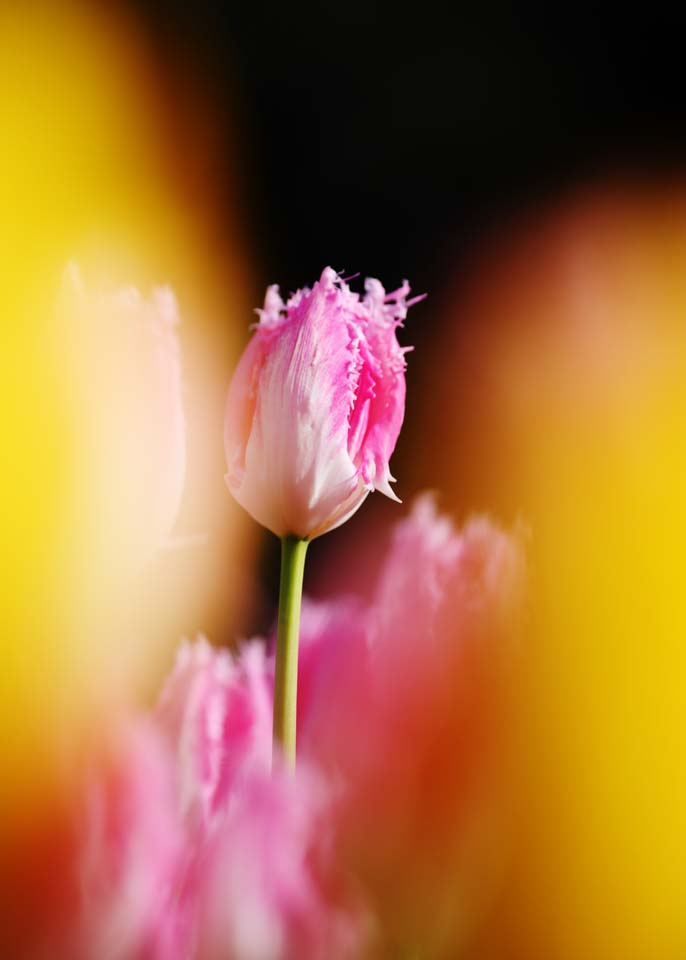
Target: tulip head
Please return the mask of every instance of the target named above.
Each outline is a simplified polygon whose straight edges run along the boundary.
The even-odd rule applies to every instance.
[[[413,302],[406,300],[410,290],[408,283],[388,295],[378,280],[367,279],[363,298],[352,291],[333,269],[327,267],[312,288],[299,290],[284,304],[275,285],[268,289],[259,322],[234,375],[228,395],[225,435],[228,487],[235,498],[256,520],[279,536],[292,535],[309,540],[343,523],[357,510],[370,491],[377,490],[394,499],[389,462],[402,424],[405,404],[405,348],[400,347],[395,333]]]

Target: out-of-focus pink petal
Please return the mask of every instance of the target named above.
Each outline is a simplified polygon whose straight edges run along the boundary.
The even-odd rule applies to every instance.
[[[184,833],[177,812],[172,758],[154,725],[147,720],[140,719],[121,733],[107,775],[94,779],[87,790],[81,875],[83,895],[83,926],[76,951],[83,960],[99,957],[126,960],[143,957],[153,960],[181,960],[188,956],[192,937],[191,917],[184,888],[188,859]]]
[[[306,605],[303,612],[303,697],[299,741],[302,756],[312,757],[341,787],[337,832],[338,856],[353,869],[378,918],[381,953],[413,949],[432,955],[450,955],[459,947],[466,904],[487,887],[488,866],[467,866],[473,849],[497,802],[499,785],[495,772],[499,726],[503,708],[501,679],[511,651],[511,634],[516,627],[524,583],[522,545],[484,518],[469,521],[461,532],[437,512],[433,499],[425,495],[396,527],[370,608],[360,611],[345,603]]]
[[[518,534],[513,536],[501,530],[486,517],[472,517],[459,532],[448,517],[439,515],[432,494],[424,494],[416,500],[410,515],[395,526],[389,552],[380,577],[373,606],[373,642],[406,648],[405,656],[424,655],[431,644],[456,652],[480,617],[493,619],[500,615],[514,612],[523,592],[525,576],[522,545]]]
[[[138,718],[123,732],[108,772],[95,779],[88,792],[82,861],[84,924],[75,954],[84,960],[105,957],[115,960],[281,960],[343,960],[354,955],[361,933],[361,914],[333,860],[334,796],[322,777],[302,763],[295,778],[275,759],[271,766],[272,668],[261,643],[249,643],[234,657],[201,641],[183,646],[152,717]]]
[[[238,790],[247,771],[259,770],[268,773],[271,759],[273,681],[262,643],[256,642],[246,645],[237,659],[227,651],[215,651],[206,640],[201,639],[194,644],[184,643],[178,652],[176,664],[164,687],[158,703],[156,716],[176,757],[180,813],[192,823],[208,830],[214,817],[221,815],[232,793]]]
[[[353,598],[316,602],[305,598],[301,618],[301,640],[298,677],[298,739],[302,756],[315,758],[329,770],[335,769],[338,757],[349,752],[351,731],[357,721],[369,716],[373,705],[369,701],[371,686],[367,610]]]
[[[301,763],[296,778],[277,764],[270,778],[258,775],[247,780],[212,840],[203,877],[205,884],[201,921],[203,955],[210,960],[221,960],[226,956],[241,960],[324,960],[356,957],[360,939],[359,915],[319,875],[333,872],[330,857],[332,826],[329,792],[320,777]]]

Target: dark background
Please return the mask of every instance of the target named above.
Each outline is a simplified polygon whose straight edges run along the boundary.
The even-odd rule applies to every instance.
[[[206,88],[237,132],[253,244],[262,282],[277,280],[289,290],[316,276],[325,262],[345,270],[376,274],[393,284],[408,274],[418,287],[434,290],[444,285],[445,268],[480,232],[522,206],[578,181],[612,170],[677,163],[686,153],[684,31],[686,16],[644,5],[618,13],[557,4],[547,14],[513,5],[419,2],[412,6],[372,0],[223,2],[136,0],[162,57],[182,59],[206,84]]]
[[[411,6],[371,0],[224,3],[138,0],[134,4],[160,57],[198,79],[235,140],[244,225],[255,269],[253,301],[260,304],[266,283],[278,282],[286,292],[315,280],[324,265],[380,278],[389,289],[408,276],[415,291],[429,291],[431,299],[412,313],[403,339],[416,345],[409,370],[408,421],[415,433],[411,450],[416,451],[417,412],[412,399],[413,375],[426,380],[421,347],[443,322],[475,248],[520,212],[550,202],[570,188],[608,176],[679,169],[686,154],[684,95],[684,15],[644,6],[619,12],[555,4],[546,12],[509,5],[419,2]],[[307,576],[316,594],[332,538],[325,538],[314,549]],[[264,594],[268,597],[276,581],[277,543],[265,539]],[[364,508],[365,522],[398,516],[396,507],[375,496]],[[337,552],[360,533],[359,515],[334,537]],[[402,463],[410,441],[401,436],[396,461]],[[427,485],[440,483],[440,477],[426,476]],[[405,500],[415,491],[398,486]]]

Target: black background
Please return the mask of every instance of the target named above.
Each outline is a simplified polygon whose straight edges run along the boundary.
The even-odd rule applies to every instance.
[[[237,113],[239,160],[250,216],[249,230],[258,262],[258,296],[267,280],[292,290],[317,275],[325,261],[343,270],[380,276],[390,285],[409,275],[417,287],[435,290],[444,284],[446,266],[482,231],[533,200],[543,199],[571,184],[612,171],[678,164],[686,153],[684,51],[686,16],[644,5],[615,11],[553,4],[546,14],[520,5],[419,2],[412,6],[371,0],[224,3],[138,0],[135,5],[163,57],[180,58],[201,76],[220,111]]]

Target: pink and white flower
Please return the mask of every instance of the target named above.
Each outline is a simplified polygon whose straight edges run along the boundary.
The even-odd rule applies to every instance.
[[[389,462],[401,428],[405,405],[405,352],[395,335],[409,308],[418,298],[407,300],[410,289],[407,283],[388,295],[378,280],[366,280],[366,294],[360,298],[332,268],[326,268],[312,289],[301,288],[285,304],[276,286],[269,287],[256,329],[238,365],[229,390],[225,430],[228,486],[235,499],[260,523],[279,536],[292,535],[309,540],[343,523],[358,509],[370,491],[377,490],[394,500]]]
[[[262,643],[248,643],[237,656],[214,649],[203,640],[183,645],[153,715],[133,719],[116,734],[106,773],[94,778],[86,793],[85,828],[81,850],[82,925],[68,955],[90,960],[95,957],[111,960],[291,960],[341,960],[354,956],[359,937],[359,914],[342,886],[338,895],[331,837],[333,796],[323,777],[303,763],[296,779],[271,756],[272,667]]]

